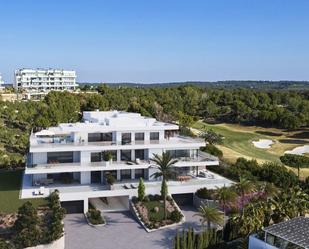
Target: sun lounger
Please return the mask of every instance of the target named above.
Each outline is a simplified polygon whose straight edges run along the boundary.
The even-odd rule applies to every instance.
[[[40,195],[44,195],[45,193],[45,187],[40,187],[39,192]]]
[[[33,195],[36,195],[34,196],[39,195],[39,189],[35,189],[33,192]]]
[[[129,187],[125,184],[122,186],[126,189],[130,189],[130,187]]]
[[[138,187],[136,185],[132,184],[131,183],[131,188],[136,189]]]

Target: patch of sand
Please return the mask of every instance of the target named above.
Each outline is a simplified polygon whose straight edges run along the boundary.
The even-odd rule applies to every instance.
[[[255,147],[263,149],[267,149],[271,148],[271,146],[274,142],[272,140],[268,139],[259,139],[258,141],[254,141],[252,142]]]

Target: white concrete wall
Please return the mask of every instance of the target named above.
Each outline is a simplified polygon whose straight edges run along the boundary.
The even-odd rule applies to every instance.
[[[49,244],[40,245],[33,247],[28,247],[25,249],[64,249],[65,247],[65,239],[64,234],[61,238]]]
[[[89,163],[91,160],[91,152],[89,151],[81,151],[80,154],[80,162],[83,163]]]
[[[144,134],[144,141],[150,141],[150,132],[149,131],[145,131]]]
[[[88,172],[81,172],[80,177],[81,178],[80,181],[81,184],[90,184],[91,182],[91,172],[87,171]]]
[[[163,149],[149,149],[149,155],[148,153],[149,158],[153,158],[153,154],[155,154],[162,155],[163,151]]]

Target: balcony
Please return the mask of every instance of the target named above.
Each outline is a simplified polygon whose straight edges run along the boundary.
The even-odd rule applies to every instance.
[[[77,172],[90,171],[110,170],[133,169],[142,169],[149,168],[153,163],[149,160],[138,160],[136,161],[112,161],[104,162],[106,161],[83,163],[79,162],[67,163],[53,163],[45,164],[27,165],[25,172],[27,174],[52,173]],[[203,152],[199,152],[197,157],[185,157],[177,158],[178,162],[174,165],[176,167],[205,166],[218,165],[219,163],[217,158],[209,154]]]
[[[114,196],[132,196],[137,195],[138,180],[127,180],[119,181],[114,184],[112,190],[109,186],[102,184],[84,184],[84,185],[76,183],[68,184],[54,184],[44,187],[44,196],[37,196],[33,194],[35,190],[43,188],[39,186],[32,186],[31,176],[25,174],[23,178],[23,186],[20,194],[22,198],[34,198],[48,196],[50,192],[54,191],[57,188],[60,192],[60,197],[61,201],[82,200],[85,198],[92,198]],[[174,180],[168,181],[169,192],[170,194],[193,193],[199,188],[206,187],[209,189],[213,189],[217,187],[230,186],[234,183],[233,182],[221,176],[214,173],[210,173],[213,177],[209,178],[197,177],[193,177],[189,180],[184,181]],[[161,185],[161,181],[145,180],[145,186],[148,194],[160,194]]]
[[[175,148],[184,147],[188,148],[205,146],[205,141],[202,139],[180,136],[176,136],[169,139],[149,141],[134,141],[128,142],[124,144],[120,141],[112,141],[104,142],[106,141],[99,142],[73,141],[69,139],[61,140],[61,142],[56,141],[52,139],[46,140],[39,139],[35,137],[30,139],[30,152],[45,152],[50,150],[55,151],[64,151],[71,150],[69,151],[88,150],[101,150],[103,146],[105,150],[127,149],[138,148]]]

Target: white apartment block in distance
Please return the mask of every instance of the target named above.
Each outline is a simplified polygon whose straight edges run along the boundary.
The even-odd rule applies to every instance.
[[[0,90],[3,90],[4,89],[4,85],[3,87],[4,84],[4,80],[3,82],[2,77],[0,73]]]
[[[76,79],[76,72],[71,70],[53,69],[19,69],[15,71],[15,78],[14,87],[16,90],[28,93],[29,97],[35,96],[46,95],[50,91],[73,91],[77,88]]]
[[[151,160],[154,154],[162,154],[162,152],[168,152],[178,160],[174,167],[174,175],[168,183],[169,189],[169,194],[175,195],[192,194],[198,189],[204,187],[211,188],[229,186],[232,182],[207,170],[206,166],[219,164],[217,158],[200,151],[200,147],[205,146],[205,141],[201,139],[181,136],[178,133],[179,126],[173,124],[160,122],[153,118],[144,117],[137,113],[114,111],[103,112],[99,111],[83,112],[83,121],[79,123],[62,123],[55,127],[31,133],[28,160],[23,179],[23,186],[21,192],[21,198],[31,198],[46,197],[51,191],[58,189],[60,193],[60,200],[67,209],[83,212],[88,211],[88,202],[98,205],[103,211],[125,210],[129,208],[129,199],[137,194],[137,186],[140,178],[144,178],[146,189],[146,194],[160,194],[161,179],[155,179],[151,176],[156,171]],[[112,186],[108,185],[106,177],[109,173],[117,180]]]

